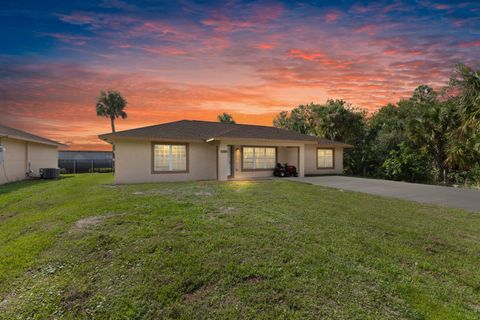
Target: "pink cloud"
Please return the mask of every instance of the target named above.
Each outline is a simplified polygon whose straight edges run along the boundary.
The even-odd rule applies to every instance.
[[[324,52],[318,51],[308,51],[297,49],[293,49],[288,52],[289,57],[297,58],[308,61],[313,61],[335,68],[347,68],[350,64],[349,62],[345,62],[338,60],[330,59]]]
[[[365,24],[354,30],[355,33],[365,33],[371,36],[372,35],[376,34],[377,32],[380,28],[380,26],[372,24]]]
[[[450,9],[450,6],[445,4],[435,4],[434,7],[435,9],[440,10],[446,10]]]
[[[329,11],[325,16],[325,20],[327,23],[331,23],[336,22],[340,15],[340,13],[336,11]]]
[[[479,47],[480,45],[480,40],[476,40],[478,41],[473,41],[461,43],[460,46],[461,47],[465,48],[472,47]]]
[[[219,11],[213,13],[207,18],[202,20],[201,22],[204,26],[209,27],[218,32],[226,32],[228,33],[247,29],[251,31],[257,31],[255,28],[260,26],[267,27],[269,23],[279,18],[282,14],[284,9],[281,5],[256,5],[250,5],[245,11],[251,13],[243,17],[239,17],[234,13]]]
[[[42,35],[54,38],[63,42],[78,45],[85,45],[90,38],[84,36],[55,33],[43,33]]]
[[[188,52],[180,48],[170,46],[156,47],[146,46],[142,46],[144,47],[139,47],[139,48],[148,53],[156,55],[175,56],[181,56],[186,55],[189,53]]]

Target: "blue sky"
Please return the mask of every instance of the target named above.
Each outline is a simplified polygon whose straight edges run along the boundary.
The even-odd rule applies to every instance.
[[[119,129],[176,120],[184,118],[214,120],[217,113],[225,111],[233,114],[240,122],[270,124],[274,115],[301,103],[322,102],[329,98],[340,98],[373,112],[383,105],[409,95],[417,85],[426,83],[438,89],[445,85],[456,63],[463,62],[478,67],[480,55],[480,4],[476,1],[308,1],[301,2],[255,1],[139,1],[106,0],[102,1],[7,1],[0,9],[0,39],[2,43],[0,54],[0,92],[2,117],[1,122],[42,134],[82,148],[102,148],[95,135],[108,130],[108,122],[95,116],[94,104],[100,90],[117,89],[125,95],[128,101],[129,120],[118,122]]]

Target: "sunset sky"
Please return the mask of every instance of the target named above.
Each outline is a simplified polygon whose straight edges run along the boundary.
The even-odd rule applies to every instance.
[[[328,98],[342,98],[359,107],[374,111],[385,104],[409,96],[415,87],[423,83],[439,88],[446,84],[456,62],[462,62],[475,66],[480,62],[480,1],[387,1],[383,2],[319,1],[288,2],[260,1],[126,1],[120,0],[4,1],[0,8],[0,123],[35,133],[70,145],[72,149],[109,149],[96,135],[110,131],[109,120],[95,115],[95,102],[100,90],[117,89],[127,98],[128,119],[116,121],[119,130],[183,119],[215,120],[216,115],[224,111],[233,114],[237,122],[270,125],[275,114],[303,103],[324,102]]]

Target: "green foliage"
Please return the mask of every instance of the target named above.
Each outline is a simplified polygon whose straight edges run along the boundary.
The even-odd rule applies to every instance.
[[[467,171],[472,164],[477,164],[480,158],[480,69],[476,70],[463,64],[459,64],[455,72],[450,81],[450,89],[459,93],[452,99],[459,109],[459,115],[461,122],[457,129],[450,132],[451,142],[447,149],[447,164]]]
[[[217,116],[217,120],[222,123],[232,124],[236,124],[236,123],[233,118],[232,115],[229,114],[224,112],[224,113],[221,114]]]
[[[114,120],[118,118],[122,118],[123,119],[127,118],[127,114],[124,110],[127,104],[127,102],[118,91],[110,91],[101,91],[96,104],[96,110],[97,116],[103,116],[108,118],[111,120],[112,132],[115,132]]]
[[[388,104],[369,117],[343,100],[329,100],[323,105],[315,104],[301,105],[293,109],[290,113],[285,111],[278,114],[274,121],[274,126],[353,144],[355,148],[346,151],[344,159],[345,172],[354,175],[363,175],[400,180],[442,183],[456,183],[460,181],[475,181],[476,169],[480,161],[480,71],[461,64],[457,68],[450,81],[450,85],[439,93],[426,85],[421,85],[414,90],[410,98],[401,100],[396,104]],[[418,167],[408,168],[410,162],[417,166],[423,165],[423,171],[429,174],[422,174]]]
[[[273,121],[273,126],[295,131],[305,134],[315,135],[336,141],[340,141],[357,146],[357,148],[347,151],[345,155],[345,166],[347,171],[355,172],[362,169],[362,165],[366,156],[365,148],[361,148],[365,143],[366,113],[354,107],[342,100],[327,100],[326,104],[314,104],[300,105],[294,109],[289,113],[285,111],[278,114]]]
[[[382,167],[384,169],[385,177],[389,179],[394,180],[413,182],[427,182],[431,181],[432,170],[431,163],[431,159],[428,153],[424,152],[419,152],[419,150],[410,146],[403,142],[399,146],[398,150],[391,150],[387,159],[383,162]]]

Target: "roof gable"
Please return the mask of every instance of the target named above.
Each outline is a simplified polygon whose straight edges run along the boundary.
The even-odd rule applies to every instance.
[[[8,126],[0,125],[0,137],[4,137],[9,138],[21,140],[34,142],[44,144],[54,145],[59,146],[64,146],[61,143],[45,138],[36,135],[20,130],[9,127]]]

